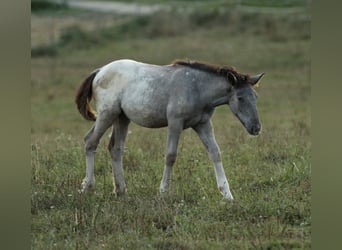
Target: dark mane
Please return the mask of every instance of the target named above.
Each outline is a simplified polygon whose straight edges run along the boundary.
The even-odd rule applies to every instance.
[[[250,77],[249,75],[242,74],[237,72],[235,68],[230,66],[222,65],[209,64],[207,63],[197,61],[178,59],[177,59],[171,63],[174,65],[180,65],[203,71],[204,71],[218,75],[227,78],[229,78],[232,74],[234,78],[235,77],[237,85],[249,83]]]

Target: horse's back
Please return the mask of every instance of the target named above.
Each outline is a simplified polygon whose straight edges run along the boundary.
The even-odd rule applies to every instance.
[[[118,89],[117,85],[123,82],[127,85],[129,84],[132,85],[139,84],[139,80],[153,77],[158,78],[163,68],[163,66],[154,65],[150,64],[143,63],[128,59],[121,59],[109,63],[101,68],[94,80],[94,88],[103,88],[105,85],[105,88],[111,87],[113,85]]]
[[[112,84],[116,85],[120,80],[124,80],[128,81],[130,77],[131,78],[134,78],[138,70],[137,69],[141,63],[132,60],[126,59],[120,59],[122,60],[117,60],[110,63],[102,67],[94,80],[94,88],[99,87],[103,87],[103,85],[107,85],[108,87]]]
[[[94,94],[97,105],[97,112],[100,113],[104,111],[108,111],[114,115],[124,112],[128,118],[142,126],[149,127],[160,127],[167,126],[166,112],[168,97],[168,81],[170,73],[170,69],[168,69],[164,66],[160,66],[142,63],[126,59],[122,59],[110,63],[102,67],[94,80],[93,86]]]

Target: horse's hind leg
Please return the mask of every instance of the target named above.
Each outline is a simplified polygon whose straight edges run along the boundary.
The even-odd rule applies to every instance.
[[[113,130],[108,148],[112,159],[113,179],[114,188],[114,192],[118,195],[122,195],[126,193],[126,184],[125,184],[123,168],[122,163],[122,156],[124,148],[124,145],[128,130],[128,126],[131,121],[123,114],[113,123]]]
[[[92,188],[95,184],[94,171],[94,165],[95,153],[100,139],[107,129],[111,126],[112,122],[112,117],[108,115],[102,114],[103,115],[100,114],[97,118],[95,124],[92,128],[87,134],[84,139],[85,141],[86,168],[86,176],[83,181],[82,183],[82,187],[81,192],[85,192]]]

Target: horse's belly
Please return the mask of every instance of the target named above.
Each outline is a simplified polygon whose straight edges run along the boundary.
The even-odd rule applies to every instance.
[[[165,127],[167,124],[166,111],[164,112],[160,110],[157,108],[152,109],[152,108],[140,106],[136,107],[128,106],[125,107],[123,104],[123,110],[126,115],[130,120],[139,125],[144,127],[153,128]]]

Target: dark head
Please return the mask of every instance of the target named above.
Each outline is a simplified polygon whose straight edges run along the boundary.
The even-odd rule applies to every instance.
[[[257,94],[254,89],[254,87],[265,73],[257,75],[248,77],[245,78],[245,82],[239,82],[240,79],[238,79],[232,74],[228,76],[228,80],[232,85],[231,93],[230,94],[228,104],[231,110],[235,115],[241,122],[250,135],[258,135],[261,130],[261,124],[260,124],[256,105],[257,101]]]

